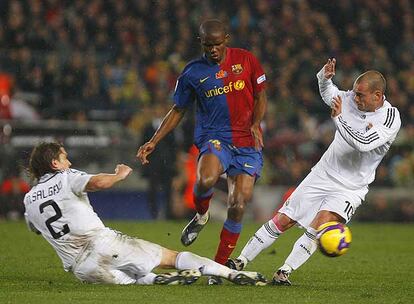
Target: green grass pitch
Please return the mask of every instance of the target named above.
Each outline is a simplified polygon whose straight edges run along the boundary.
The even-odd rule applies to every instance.
[[[72,274],[64,272],[60,261],[52,249],[41,236],[28,232],[23,222],[0,222],[0,303],[191,303],[195,304],[204,303],[378,303],[414,303],[414,224],[363,224],[355,223],[350,226],[353,236],[353,242],[348,253],[340,258],[328,258],[317,253],[301,268],[292,274],[291,279],[294,285],[289,287],[279,286],[252,287],[248,286],[236,286],[227,282],[222,286],[207,286],[205,277],[190,286],[116,286],[83,284],[77,281]],[[210,222],[196,242],[187,249],[180,244],[180,232],[186,222],[106,222],[108,226],[128,234],[156,242],[168,248],[179,250],[190,250],[203,256],[212,257],[215,252],[222,223]],[[247,269],[261,271],[269,280],[277,267],[281,265],[302,230],[294,228],[284,235],[272,246],[263,252]],[[238,254],[245,243],[261,224],[248,222],[244,227],[234,255]]]

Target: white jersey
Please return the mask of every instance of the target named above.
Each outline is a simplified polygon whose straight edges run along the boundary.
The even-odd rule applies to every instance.
[[[83,172],[71,169],[48,174],[41,177],[37,185],[32,188],[26,195],[24,199],[26,220],[32,224],[54,248],[61,259],[65,270],[69,271],[74,263],[76,258],[91,238],[104,228],[104,225],[95,212],[90,204],[85,188],[89,180],[93,176]]]
[[[334,96],[340,96],[342,100],[342,113],[333,119],[337,129],[333,141],[318,163],[314,167],[312,170],[323,170],[348,188],[354,190],[365,188],[375,179],[375,171],[382,159],[388,151],[400,128],[401,122],[399,112],[396,108],[391,106],[389,102],[385,99],[383,106],[374,112],[365,112],[358,110],[354,99],[356,94],[352,91],[341,91],[329,80],[324,77],[323,69],[317,74],[319,89],[320,93],[324,102],[330,107]]]

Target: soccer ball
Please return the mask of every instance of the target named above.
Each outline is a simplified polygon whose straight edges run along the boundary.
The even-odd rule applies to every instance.
[[[352,238],[351,232],[349,228],[345,225],[339,222],[332,221],[321,225],[317,231],[317,237],[318,247],[323,254],[329,257],[335,257],[340,256],[344,254],[348,251]]]

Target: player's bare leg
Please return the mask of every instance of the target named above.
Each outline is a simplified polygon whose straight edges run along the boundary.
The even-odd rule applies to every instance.
[[[296,270],[308,260],[316,250],[317,248],[316,236],[318,227],[323,224],[330,221],[335,221],[344,222],[344,219],[336,213],[325,210],[320,210],[317,214],[307,230],[295,243],[291,252],[285,261],[284,265],[278,269],[273,278],[273,284],[278,285],[291,285],[291,282],[289,280],[289,276],[293,270]]]
[[[197,170],[197,179],[193,195],[197,213],[182,231],[181,239],[182,245],[189,246],[197,239],[198,235],[208,221],[209,219],[209,215],[208,211],[211,198],[213,194],[213,186],[215,185],[223,170],[220,161],[216,155],[212,154],[203,154],[199,160]]]

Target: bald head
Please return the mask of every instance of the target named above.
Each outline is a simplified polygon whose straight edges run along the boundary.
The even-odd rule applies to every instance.
[[[208,19],[201,24],[199,28],[199,35],[200,37],[204,37],[208,35],[217,34],[222,34],[227,35],[227,31],[224,25],[220,20],[216,19]]]
[[[362,82],[367,82],[369,88],[371,92],[378,91],[380,91],[382,95],[383,94],[385,93],[386,85],[386,81],[384,77],[380,72],[374,70],[370,70],[362,74],[356,79],[355,84],[358,84]]]
[[[357,106],[360,111],[370,112],[374,112],[382,106],[384,102],[384,94],[386,87],[386,83],[385,79],[382,74],[374,70],[370,70],[360,75],[355,81],[353,88],[355,95],[354,99]]]

